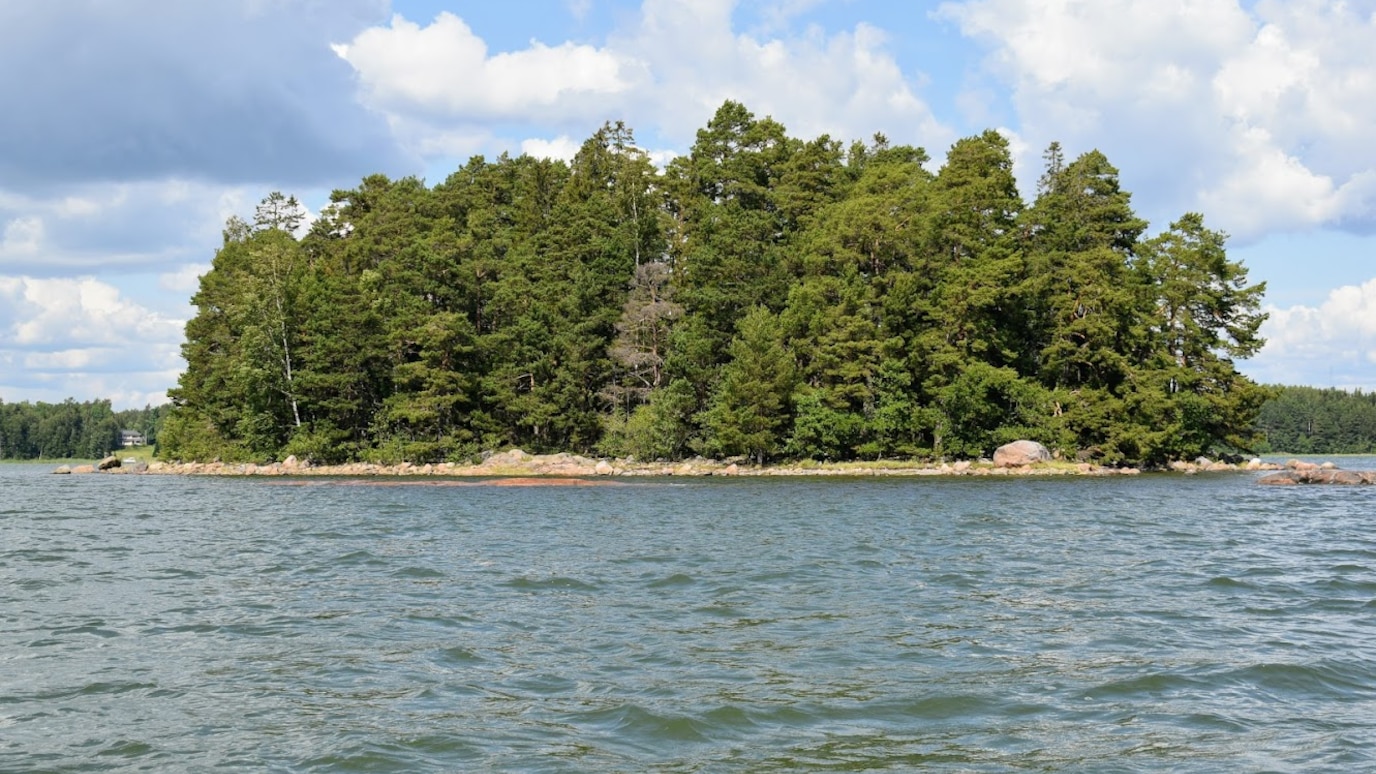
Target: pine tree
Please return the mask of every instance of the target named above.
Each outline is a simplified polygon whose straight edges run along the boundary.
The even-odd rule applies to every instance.
[[[1264,343],[1257,332],[1267,316],[1259,310],[1266,283],[1248,285],[1246,268],[1226,257],[1225,234],[1205,228],[1202,215],[1190,212],[1172,224],[1168,231],[1142,244],[1140,267],[1154,302],[1154,314],[1149,324],[1152,350],[1149,394],[1142,401],[1142,410],[1148,413],[1154,431],[1152,447],[1143,450],[1143,456],[1153,462],[1189,458],[1208,452],[1216,443],[1246,448],[1254,444],[1249,432],[1268,393],[1237,372],[1232,360],[1254,355]]]
[[[785,432],[790,421],[790,397],[796,385],[791,355],[783,341],[778,317],[762,307],[755,307],[741,320],[738,331],[729,348],[730,360],[722,369],[720,380],[702,422],[709,431],[707,450],[726,456],[745,455],[761,465],[781,451]]]
[[[1133,437],[1139,428],[1123,399],[1132,388],[1134,354],[1140,346],[1145,298],[1138,274],[1130,270],[1139,237],[1147,225],[1132,212],[1129,194],[1119,187],[1118,172],[1099,151],[1091,151],[1064,166],[1058,146],[1052,145],[1036,202],[1025,214],[1023,230],[1027,236],[1028,268],[1020,293],[1028,309],[1024,358],[1028,369],[1052,394],[1052,429],[1061,432],[1058,444],[1082,450],[1109,463],[1134,459],[1139,451]]]

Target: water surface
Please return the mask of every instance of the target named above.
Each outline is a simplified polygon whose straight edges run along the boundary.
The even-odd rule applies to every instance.
[[[9,771],[760,771],[1349,771],[1376,768],[1376,488],[1261,488],[1250,474],[1037,479],[664,479],[588,488],[283,485],[268,479],[48,475],[49,466],[0,465],[0,770]]]

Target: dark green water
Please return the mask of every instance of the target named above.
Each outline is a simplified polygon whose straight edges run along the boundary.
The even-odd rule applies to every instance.
[[[1260,488],[1249,474],[1053,480],[655,480],[602,488],[284,486],[267,480],[47,475],[48,466],[0,466],[0,770],[7,771],[932,771],[1355,771],[1376,769],[1376,488]]]

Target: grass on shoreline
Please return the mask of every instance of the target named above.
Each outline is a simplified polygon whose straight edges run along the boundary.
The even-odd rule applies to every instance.
[[[27,459],[6,458],[0,459],[0,463],[25,464],[93,464],[100,458],[39,458]],[[123,461],[134,461],[150,463],[155,459],[153,446],[143,446],[120,449],[110,453]]]

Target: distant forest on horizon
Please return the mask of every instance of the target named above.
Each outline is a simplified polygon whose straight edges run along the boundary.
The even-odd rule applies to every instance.
[[[156,445],[158,432],[171,405],[114,411],[110,400],[97,400],[78,402],[70,398],[59,403],[29,402],[7,403],[0,399],[0,460],[55,459],[98,459],[121,447],[120,436],[122,430],[133,430],[142,433],[149,445]]]

